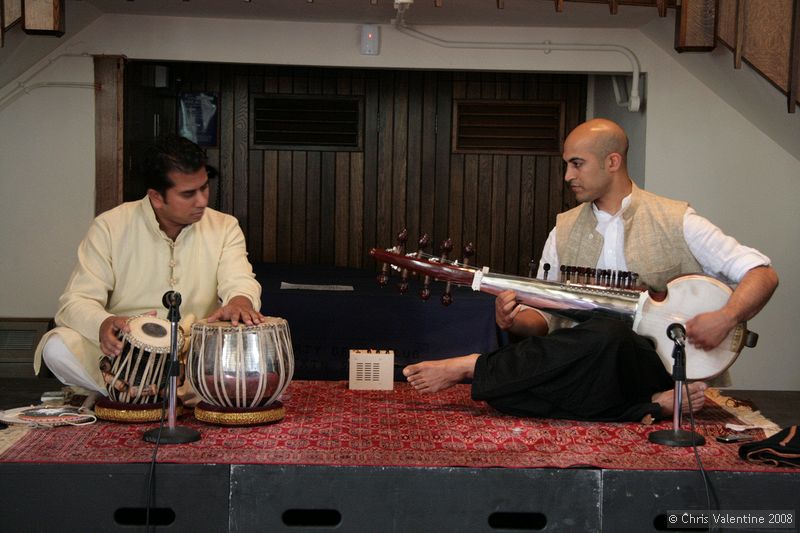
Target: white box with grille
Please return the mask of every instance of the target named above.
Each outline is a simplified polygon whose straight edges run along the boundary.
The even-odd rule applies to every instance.
[[[373,349],[363,350],[354,349],[349,351],[349,389],[354,390],[393,390],[394,360],[394,352],[390,350],[377,350]]]

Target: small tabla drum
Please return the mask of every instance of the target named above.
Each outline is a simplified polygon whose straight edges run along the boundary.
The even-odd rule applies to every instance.
[[[194,414],[197,419],[208,423],[224,425],[255,425],[276,422],[284,418],[285,410],[279,398],[291,381],[294,370],[294,359],[290,333],[286,320],[275,317],[265,317],[263,323],[249,326],[242,324],[235,326],[228,322],[206,323],[198,322],[192,325],[186,372],[187,378],[202,401],[195,406]]]
[[[120,338],[123,342],[123,348],[119,356],[114,358],[106,356],[101,359],[100,367],[106,382],[107,397],[100,398],[95,405],[95,414],[101,419],[128,422],[148,422],[160,420],[162,415],[163,389],[167,385],[171,343],[171,325],[169,321],[151,316],[135,316],[127,320],[130,332],[121,332]],[[177,346],[182,347],[184,336],[182,330],[177,328]],[[177,405],[178,414],[182,414],[182,407]]]

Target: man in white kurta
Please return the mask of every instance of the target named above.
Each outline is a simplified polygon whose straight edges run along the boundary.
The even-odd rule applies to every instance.
[[[710,350],[718,346],[737,325],[754,317],[769,300],[779,282],[767,256],[740,244],[694,213],[687,203],[656,196],[635,186],[627,171],[628,138],[620,126],[606,119],[593,119],[575,128],[564,141],[565,180],[581,205],[558,216],[556,226],[545,246],[543,260],[558,269],[558,264],[583,265],[637,271],[643,284],[657,291],[663,291],[672,276],[702,271],[727,278],[738,284],[726,303],[719,309],[689,318],[684,323],[687,342],[699,350]],[[518,304],[516,293],[506,290],[496,297],[496,319],[498,326],[525,339],[490,354],[476,354],[409,365],[403,371],[410,384],[420,392],[433,393],[449,387],[464,379],[472,379],[472,399],[487,401],[498,410],[517,415],[592,420],[638,421],[649,415],[657,419],[674,414],[674,384],[649,340],[636,334],[623,322],[594,317],[571,329],[549,324],[546,314]],[[704,403],[706,383],[697,380],[688,385],[682,408],[700,409]]]
[[[181,315],[251,324],[260,322],[263,317],[259,312],[261,289],[248,262],[244,236],[235,218],[208,208],[208,179],[203,151],[185,139],[173,139],[156,150],[158,163],[152,172],[164,174],[165,178],[160,185],[158,179],[149,180],[148,195],[141,200],[126,203],[97,216],[78,250],[78,262],[59,301],[60,307],[54,319],[58,327],[47,333],[36,350],[34,366],[38,373],[43,358],[53,373],[64,383],[106,394],[104,380],[98,362],[104,355],[119,356],[123,346],[120,334],[129,331],[126,322],[128,317],[154,312],[165,319],[167,311],[162,304],[162,297],[168,291],[177,291],[182,295]]]

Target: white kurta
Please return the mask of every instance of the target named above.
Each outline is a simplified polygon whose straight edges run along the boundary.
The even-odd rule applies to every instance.
[[[237,295],[249,297],[255,309],[259,309],[261,288],[256,280],[247,256],[244,236],[235,217],[207,208],[200,221],[184,228],[174,242],[160,229],[149,199],[145,197],[139,201],[125,203],[98,216],[94,221],[78,249],[78,262],[59,301],[60,307],[54,319],[58,327],[43,336],[35,353],[34,370],[39,373],[42,349],[50,335],[59,334],[72,353],[76,355],[101,388],[105,385],[97,362],[102,355],[99,345],[99,327],[108,316],[135,316],[154,310],[164,319],[167,311],[162,304],[163,293],[173,289],[182,295],[181,312],[183,316],[193,314],[200,318],[205,317]]]

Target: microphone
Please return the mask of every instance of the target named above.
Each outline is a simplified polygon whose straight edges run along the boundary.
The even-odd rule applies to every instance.
[[[178,307],[180,306],[182,301],[180,293],[176,291],[167,291],[162,298],[162,303],[164,307],[168,309]]]
[[[683,325],[679,323],[671,323],[667,328],[666,332],[669,339],[673,341],[677,344],[681,346],[685,346],[686,337],[685,334],[685,329]]]

